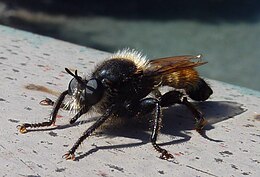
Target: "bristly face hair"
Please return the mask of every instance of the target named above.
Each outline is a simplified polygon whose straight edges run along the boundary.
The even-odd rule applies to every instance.
[[[195,68],[206,63],[201,60],[201,55],[193,56],[187,55],[162,58],[152,60],[148,60],[142,53],[128,48],[117,52],[112,55],[106,60],[100,63],[91,74],[89,78],[83,78],[78,75],[77,70],[73,74],[68,68],[64,69],[73,77],[69,83],[67,90],[63,91],[55,103],[49,121],[38,123],[25,123],[17,127],[21,133],[26,133],[28,128],[35,128],[39,127],[50,126],[55,123],[58,112],[60,108],[66,108],[77,113],[70,119],[70,124],[74,123],[83,115],[93,110],[102,114],[96,122],[86,130],[78,140],[64,156],[67,159],[75,160],[75,152],[79,145],[109,118],[113,119],[116,117],[126,118],[151,116],[152,124],[151,142],[153,146],[160,154],[160,158],[165,159],[173,158],[173,155],[156,143],[162,122],[162,108],[167,108],[178,103],[184,105],[190,110],[196,120],[195,128],[200,134],[207,121],[204,118],[202,113],[196,109],[194,105],[187,100],[189,98],[195,101],[204,101],[208,99],[213,92],[209,85],[201,78]],[[172,88],[171,90],[163,94],[158,89],[165,86]],[[68,94],[69,100],[63,105],[63,101]]]
[[[71,82],[78,82],[77,87],[73,87],[75,88],[70,90],[73,92],[71,93],[69,99],[67,101],[64,106],[65,109],[71,111],[69,112],[75,113],[79,111],[80,110],[82,101],[81,94],[83,90],[81,85],[84,84],[84,80],[77,74],[77,70],[75,70],[75,74],[73,74],[70,70],[66,68],[65,70],[71,75],[75,78],[75,80],[71,80]]]

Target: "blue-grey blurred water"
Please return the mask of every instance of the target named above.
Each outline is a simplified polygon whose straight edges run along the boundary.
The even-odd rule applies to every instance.
[[[176,55],[183,55],[190,54],[192,55],[203,54],[205,60],[209,63],[198,68],[202,76],[258,90],[260,90],[260,82],[259,82],[260,70],[260,3],[254,0],[243,1],[230,3],[220,0],[211,0],[202,2],[211,2],[207,4],[194,1],[188,1],[175,4],[168,1],[150,0],[152,1],[143,1],[142,6],[136,5],[137,1],[129,2],[124,6],[119,4],[117,8],[124,8],[120,11],[115,7],[111,8],[112,12],[106,10],[110,7],[94,5],[99,10],[85,11],[76,15],[70,15],[62,13],[57,13],[59,14],[31,10],[37,8],[32,5],[31,9],[24,10],[24,7],[20,9],[11,10],[6,7],[0,17],[7,17],[7,21],[0,20],[1,23],[34,32],[94,48],[111,52],[127,47],[134,48],[140,50],[150,58],[155,58]],[[157,5],[145,5],[144,2],[149,3],[158,3],[160,11],[156,13]]]

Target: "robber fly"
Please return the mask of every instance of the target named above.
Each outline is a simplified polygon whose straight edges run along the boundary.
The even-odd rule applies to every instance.
[[[173,158],[173,155],[161,147],[157,143],[157,136],[161,126],[162,118],[161,109],[176,104],[181,104],[187,106],[194,116],[196,121],[195,128],[199,133],[206,123],[202,113],[195,108],[192,103],[188,102],[188,97],[196,101],[206,101],[213,92],[209,86],[198,74],[198,72],[193,68],[205,64],[206,62],[201,61],[201,55],[195,56],[178,56],[162,58],[153,60],[149,60],[139,52],[131,49],[125,49],[115,53],[106,60],[100,63],[92,73],[89,78],[83,78],[77,74],[77,69],[74,73],[66,68],[65,70],[73,77],[69,83],[67,90],[63,91],[53,105],[53,109],[50,115],[49,121],[38,123],[25,123],[18,126],[20,133],[26,133],[28,128],[33,128],[49,126],[55,123],[58,111],[64,105],[69,107],[76,112],[75,116],[70,120],[70,124],[75,123],[78,118],[89,111],[94,110],[102,114],[94,124],[88,128],[64,156],[67,159],[75,160],[75,151],[84,140],[88,137],[110,117],[143,116],[151,113],[152,121],[152,132],[150,140],[153,146],[160,154],[160,158],[165,159]],[[164,86],[168,86],[174,89],[163,94],[158,89]],[[62,103],[68,94],[69,100],[67,103]]]

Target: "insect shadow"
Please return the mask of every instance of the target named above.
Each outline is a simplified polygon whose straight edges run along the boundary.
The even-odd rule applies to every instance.
[[[192,136],[190,132],[192,130],[194,130],[194,119],[192,115],[185,106],[180,105],[176,105],[166,109],[163,112],[163,125],[164,125],[161,129],[161,134],[166,135],[172,137],[173,140],[159,144],[163,146],[166,145],[172,145],[184,142],[189,141]],[[115,145],[110,145],[102,146],[92,145],[94,148],[86,152],[79,155],[75,160],[79,160],[87,156],[100,150],[115,149],[126,148],[138,146],[143,145],[149,142],[150,136],[149,126],[148,126],[147,122],[129,121],[131,122],[126,121],[125,124],[119,127],[113,128],[109,126],[102,130],[103,134],[102,136],[106,136],[106,138],[121,137],[136,139],[142,140],[140,142],[134,143],[119,144]],[[247,110],[243,106],[243,105],[235,102],[225,101],[209,101],[205,102],[200,102],[195,105],[203,112],[208,123],[204,128],[205,132],[201,136],[211,141],[218,142],[224,142],[220,140],[215,140],[214,137],[207,137],[206,132],[214,128],[214,124],[228,119],[233,118],[237,115],[241,114]]]
[[[203,137],[211,141],[222,142],[221,140],[215,140],[214,137],[208,137],[205,133],[209,130],[214,129],[214,124],[236,116],[237,115],[241,114],[247,110],[242,107],[243,105],[235,102],[225,101],[209,101],[203,102],[196,103],[196,107],[203,113],[208,123],[204,128],[204,131],[200,133]],[[163,124],[167,126],[161,130],[161,133],[174,136],[181,137],[183,138],[183,141],[188,140],[191,138],[188,131],[194,130],[194,121],[192,114],[188,111],[186,107],[182,106],[174,106],[169,109],[165,110]],[[164,143],[165,145],[174,143],[174,142],[167,142],[169,143]],[[175,142],[177,144],[179,140]]]
[[[176,105],[163,110],[163,126],[161,129],[161,134],[173,136],[183,137],[185,139],[190,139],[190,136],[184,131],[189,131],[194,130],[194,125],[195,121],[193,116],[185,106],[180,105]],[[242,106],[244,105],[234,102],[226,101],[209,101],[203,102],[196,103],[196,107],[198,107],[200,111],[204,113],[205,119],[209,122],[203,129],[207,131],[213,129],[214,129],[214,124],[236,116],[246,111]],[[117,129],[111,128],[105,129],[104,134],[114,136],[120,136],[130,138],[137,138],[141,140],[145,141],[149,140],[149,133],[150,135],[149,128],[147,122],[142,122],[138,126],[139,122],[134,121],[130,121],[130,125],[127,121],[122,127],[117,127]],[[145,134],[145,137],[141,136]]]
[[[102,136],[109,139],[116,137],[122,137],[141,140],[139,141],[141,142],[101,146],[93,145],[92,144],[93,148],[88,151],[77,156],[75,160],[79,160],[87,156],[100,150],[115,149],[127,148],[132,147],[140,146],[148,143],[150,138],[151,131],[149,130],[150,126],[151,114],[144,117],[146,118],[138,119],[123,119],[115,120],[112,118],[108,120],[108,121],[98,132],[102,132]],[[168,145],[172,145],[189,141],[192,136],[190,131],[194,130],[195,125],[194,124],[195,122],[193,116],[185,106],[181,105],[175,105],[163,110],[163,120],[162,124],[163,126],[160,131],[162,135],[170,136],[173,140],[165,142],[159,144],[163,146]],[[233,118],[237,115],[241,114],[247,110],[243,106],[243,105],[235,102],[227,101],[208,101],[206,102],[199,102],[195,104],[198,109],[203,113],[208,123],[204,128],[205,131],[201,134],[203,137],[211,141],[218,142],[223,142],[220,140],[215,140],[214,137],[207,137],[206,132],[214,128],[214,124],[228,119]],[[48,131],[56,129],[63,129],[84,124],[90,124],[96,121],[99,117],[88,117],[87,119],[79,121],[71,125],[70,124],[60,125],[55,127],[51,127],[42,129],[32,129],[27,131]]]

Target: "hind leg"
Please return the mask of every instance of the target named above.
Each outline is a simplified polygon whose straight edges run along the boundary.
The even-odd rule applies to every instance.
[[[181,92],[177,91],[170,91],[161,96],[160,101],[160,105],[163,107],[168,107],[172,105],[176,104],[176,103],[185,105],[191,112],[194,115],[196,123],[195,126],[196,131],[200,133],[201,135],[203,127],[207,124],[207,122],[204,118],[202,113],[191,103],[187,100],[187,96],[186,98]]]

